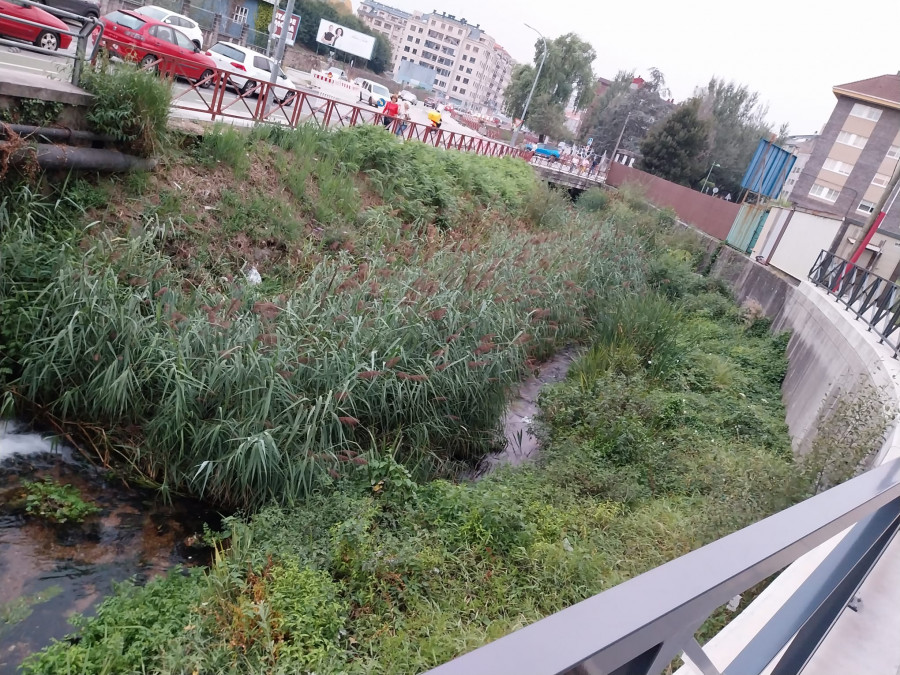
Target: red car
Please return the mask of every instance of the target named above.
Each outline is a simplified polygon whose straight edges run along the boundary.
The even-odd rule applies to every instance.
[[[191,39],[170,25],[130,11],[112,11],[100,19],[105,27],[101,45],[121,58],[137,62],[143,67],[156,70],[165,74],[195,80],[205,79],[214,74],[217,67],[214,61],[201,52]],[[204,86],[212,84],[211,79]]]
[[[64,32],[69,30],[68,26],[56,17],[32,4],[18,0],[12,1],[0,0],[0,36],[7,38],[29,42],[39,47],[53,51],[61,47],[64,49],[69,47],[72,38]],[[40,24],[45,27],[39,27],[21,23],[3,15],[7,15]]]

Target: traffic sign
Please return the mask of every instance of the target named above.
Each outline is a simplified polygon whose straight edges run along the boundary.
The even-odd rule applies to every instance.
[[[587,145],[590,146],[592,145],[593,139],[592,137],[587,140]]]

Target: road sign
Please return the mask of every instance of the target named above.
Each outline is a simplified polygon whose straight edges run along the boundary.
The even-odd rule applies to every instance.
[[[587,140],[587,146],[591,146],[593,141],[593,139],[592,137]]]

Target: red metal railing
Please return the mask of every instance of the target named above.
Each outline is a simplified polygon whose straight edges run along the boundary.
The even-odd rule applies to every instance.
[[[382,112],[299,89],[259,82],[243,93],[234,81],[234,76],[245,80],[246,74],[217,69],[210,75],[196,79],[189,77],[188,72],[197,70],[196,64],[186,60],[167,56],[145,65],[167,76],[186,81],[188,88],[173,94],[172,108],[208,117],[212,120],[229,119],[282,124],[292,127],[306,123],[313,123],[323,127],[348,127],[363,124],[383,124],[385,118]],[[531,153],[491,139],[438,128],[409,120],[394,119],[387,126],[390,131],[407,140],[417,140],[438,148],[451,149],[490,156],[515,156],[529,161]],[[269,104],[270,90],[274,96]]]

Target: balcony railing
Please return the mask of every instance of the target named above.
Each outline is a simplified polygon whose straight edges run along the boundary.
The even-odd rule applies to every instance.
[[[893,350],[893,357],[897,358],[900,346],[900,288],[897,284],[871,272],[832,253],[822,250],[810,271],[809,278],[814,284],[824,289],[853,314],[868,325],[868,330],[874,333]]]
[[[767,667],[790,641],[774,670],[780,675],[799,672],[857,590],[897,530],[900,519],[900,460],[894,460],[785,510],[429,671],[429,675],[522,675],[647,675],[660,673],[681,653],[706,675],[719,673],[693,635],[712,613],[740,593],[765,580],[833,536],[854,526],[729,665],[724,675],[755,675]]]

